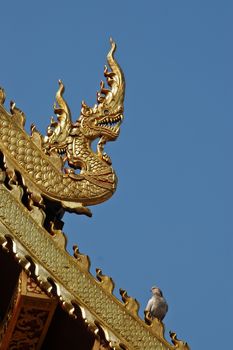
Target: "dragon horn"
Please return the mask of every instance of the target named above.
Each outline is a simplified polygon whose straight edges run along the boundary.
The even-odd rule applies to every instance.
[[[64,94],[65,89],[64,85],[61,80],[58,81],[59,85],[59,86],[58,90],[56,94],[56,101],[54,104],[54,112],[57,116],[57,121],[55,121],[52,116],[50,125],[47,129],[47,137],[45,137],[44,141],[45,143],[49,142],[49,141],[48,136],[50,139],[50,142],[53,142],[59,138],[67,136],[72,123],[71,118],[71,114],[68,106],[66,102],[63,97],[63,92]]]
[[[106,78],[107,82],[110,89],[106,89],[103,82],[101,80],[100,86],[100,90],[97,94],[97,101],[99,108],[95,105],[93,108],[88,107],[85,103],[82,103],[81,113],[85,115],[90,115],[97,107],[99,111],[106,108],[112,110],[120,109],[123,110],[123,105],[125,89],[125,81],[123,72],[114,57],[114,54],[116,50],[116,43],[110,37],[111,48],[107,56],[108,64],[111,70],[109,72],[106,65],[104,71],[104,75]]]
[[[104,74],[107,80],[108,85],[111,87],[111,92],[106,95],[106,100],[107,104],[109,104],[113,101],[119,105],[123,105],[124,96],[125,90],[125,81],[123,72],[114,57],[114,54],[116,50],[116,43],[110,37],[111,48],[107,56],[107,60],[110,68],[112,68],[110,72],[105,68]]]
[[[56,102],[54,105],[54,109],[55,113],[59,115],[64,114],[65,114],[68,122],[71,122],[71,114],[68,106],[66,102],[63,97],[63,94],[65,90],[65,87],[62,81],[59,78],[58,84],[59,82],[59,88],[56,94],[56,100],[59,107],[58,109],[56,106]]]
[[[100,86],[100,92],[97,92],[97,102],[102,105],[103,108],[107,107],[113,107],[113,110],[116,106],[123,107],[124,94],[125,90],[125,84],[124,75],[119,65],[114,58],[114,54],[116,50],[116,43],[110,37],[111,48],[107,56],[107,60],[111,71],[108,71],[107,65],[104,68],[104,75],[110,88],[111,89],[106,89],[104,85],[103,81],[101,81]]]

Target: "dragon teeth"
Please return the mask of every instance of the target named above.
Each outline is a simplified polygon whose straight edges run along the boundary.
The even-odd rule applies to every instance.
[[[95,119],[95,125],[107,128],[116,133],[118,133],[119,132],[120,124],[123,118],[123,115],[118,115],[118,116],[114,118],[108,117],[104,118],[102,121],[98,122]]]

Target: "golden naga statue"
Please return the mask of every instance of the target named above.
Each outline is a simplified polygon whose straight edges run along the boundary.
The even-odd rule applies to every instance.
[[[100,90],[97,94],[97,103],[91,108],[82,102],[81,114],[76,122],[72,123],[69,107],[63,97],[64,89],[63,83],[59,80],[59,88],[56,95],[56,102],[53,109],[57,116],[57,120],[52,119],[47,131],[47,136],[43,137],[36,129],[34,125],[31,126],[31,137],[24,132],[25,117],[24,113],[16,107],[14,102],[11,102],[10,115],[4,107],[5,95],[4,90],[0,88],[0,149],[4,155],[4,163],[13,183],[16,179],[15,172],[20,173],[22,177],[22,182],[30,195],[33,203],[41,207],[51,202],[60,209],[60,217],[65,210],[91,216],[90,210],[85,206],[98,204],[110,198],[116,190],[117,178],[111,164],[110,157],[103,150],[106,142],[116,140],[120,131],[120,125],[123,119],[123,107],[125,87],[124,74],[113,56],[117,46],[111,39],[111,48],[107,56],[110,72],[105,65],[104,73],[109,89],[105,88],[104,81],[100,85]],[[99,138],[96,153],[91,148],[92,142]],[[69,167],[65,167],[67,163]]]
[[[104,275],[100,269],[96,269],[96,279],[90,274],[90,260],[88,256],[80,253],[78,247],[74,245],[74,257],[70,256],[66,250],[66,238],[62,230],[61,218],[65,210],[82,214],[91,215],[88,205],[98,204],[110,198],[116,189],[117,181],[109,156],[104,151],[105,142],[116,140],[120,131],[120,125],[123,119],[123,106],[125,85],[123,72],[114,58],[115,44],[112,40],[107,59],[110,70],[105,67],[104,73],[109,89],[105,89],[103,81],[97,96],[97,104],[91,109],[83,101],[80,118],[73,124],[69,108],[63,97],[64,85],[60,80],[54,108],[57,120],[52,119],[45,138],[40,134],[32,124],[30,137],[24,130],[25,114],[11,102],[10,113],[4,108],[5,92],[0,87],[0,248],[12,253],[20,265],[49,296],[57,298],[64,309],[72,316],[84,322],[88,332],[92,332],[94,344],[92,350],[110,349],[117,350],[189,350],[189,346],[177,338],[175,333],[170,333],[173,346],[164,337],[165,328],[162,322],[156,318],[152,319],[149,310],[145,311],[145,322],[138,316],[139,304],[136,299],[129,296],[125,290],[120,290],[122,302],[113,295],[114,283],[111,277]],[[96,152],[92,151],[91,144],[95,139],[99,139]],[[24,308],[24,304],[15,300],[10,305]],[[0,328],[0,348],[3,334],[6,326]],[[20,314],[17,310],[16,316],[20,319]],[[5,319],[8,323],[10,312]]]

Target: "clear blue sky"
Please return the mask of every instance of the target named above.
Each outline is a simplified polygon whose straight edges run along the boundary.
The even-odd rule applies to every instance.
[[[169,303],[169,311],[165,321],[166,329],[176,331],[179,337],[188,341],[192,349],[213,350],[231,348],[233,327],[233,280],[232,276],[233,226],[233,136],[233,51],[232,47],[233,27],[233,1],[146,0],[142,1],[49,1],[1,1],[1,26],[0,85],[5,88],[9,100],[14,99],[27,116],[27,130],[33,121],[44,134],[53,112],[52,108],[59,78],[66,84],[66,98],[76,119],[80,111],[80,103],[83,98],[91,105],[95,103],[95,94],[103,75],[103,67],[109,47],[109,36],[113,37],[118,44],[117,57],[125,73],[127,88],[125,104],[125,119],[119,139],[105,148],[110,155],[119,178],[119,185],[116,193],[111,200],[97,207],[92,207],[93,219],[72,215],[65,216],[65,231],[69,237],[69,247],[78,242],[80,250],[91,257],[93,273],[96,267],[102,268],[104,273],[111,275],[116,283],[116,296],[120,287],[126,289],[130,295],[138,299],[141,305],[141,314],[150,295],[150,287],[155,284],[161,287]]]

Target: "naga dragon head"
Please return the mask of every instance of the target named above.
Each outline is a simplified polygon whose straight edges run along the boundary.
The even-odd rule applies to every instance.
[[[123,108],[125,85],[124,75],[120,67],[113,56],[116,49],[116,43],[110,38],[111,48],[107,56],[107,59],[110,70],[105,65],[104,73],[109,89],[105,88],[105,84],[101,80],[100,90],[97,94],[97,103],[91,108],[84,102],[82,102],[81,114],[76,123],[72,123],[70,110],[66,102],[63,97],[64,89],[63,83],[59,80],[59,88],[56,97],[57,105],[55,102],[54,111],[57,116],[57,121],[55,121],[52,116],[51,123],[47,130],[47,136],[44,137],[43,143],[44,149],[48,152],[54,151],[60,154],[66,153],[67,145],[72,142],[72,138],[81,134],[90,141],[100,138],[97,148],[99,157],[110,163],[110,158],[105,154],[102,153],[104,144],[108,141],[113,141],[118,137],[120,130],[120,125],[123,119]]]
[[[101,137],[105,142],[114,140],[118,137],[120,130],[120,125],[123,119],[123,107],[125,87],[124,75],[120,67],[114,58],[114,53],[116,49],[116,44],[110,38],[111,44],[111,48],[107,56],[107,60],[111,71],[105,66],[104,75],[106,77],[107,83],[110,89],[105,88],[105,84],[101,80],[100,86],[100,90],[97,94],[97,103],[91,108],[87,106],[85,102],[82,102],[81,116],[79,118],[78,123],[80,123],[80,130],[86,137],[92,140]]]

